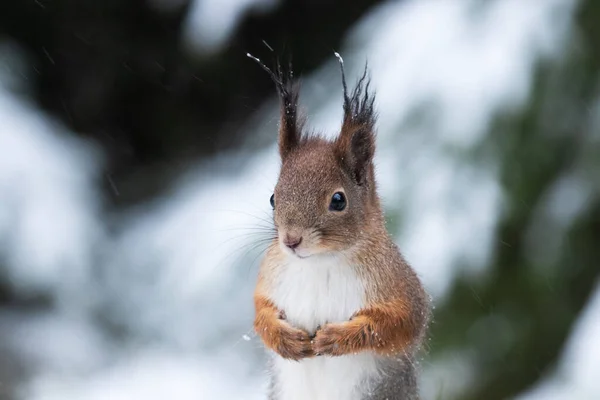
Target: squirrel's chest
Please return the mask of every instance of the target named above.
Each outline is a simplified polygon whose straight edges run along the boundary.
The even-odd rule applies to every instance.
[[[341,322],[347,320],[357,311],[365,306],[365,286],[356,273],[354,267],[343,262],[339,258],[327,257],[313,257],[307,260],[294,260],[281,269],[275,280],[272,294],[275,305],[286,312],[286,317],[291,324],[313,333],[319,325],[332,322]]]

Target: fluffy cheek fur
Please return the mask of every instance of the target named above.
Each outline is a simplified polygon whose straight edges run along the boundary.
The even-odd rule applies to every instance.
[[[321,245],[334,251],[342,251],[347,250],[360,241],[366,228],[368,228],[370,220],[367,218],[379,215],[377,210],[372,210],[365,200],[367,193],[361,193],[358,189],[345,190],[346,194],[347,204],[345,211],[327,211],[318,225],[319,236]],[[346,184],[349,188],[353,183],[347,182]]]
[[[329,215],[326,216],[325,221],[320,224],[315,231],[315,235],[317,246],[323,252],[341,252],[347,250],[357,243],[358,238],[358,234],[361,230],[358,219],[359,215],[352,215],[347,213],[347,211],[340,212],[328,211]],[[349,203],[348,207],[352,207]]]

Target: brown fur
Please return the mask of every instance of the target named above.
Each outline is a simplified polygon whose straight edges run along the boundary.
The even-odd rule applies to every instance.
[[[425,336],[429,315],[428,298],[416,274],[403,258],[387,232],[377,192],[373,161],[375,150],[375,125],[374,98],[369,91],[369,82],[366,69],[352,93],[348,95],[344,75],[344,118],[339,137],[332,141],[303,134],[297,120],[297,86],[287,80],[291,75],[283,75],[279,68],[276,75],[267,69],[277,85],[282,102],[279,147],[282,163],[280,175],[275,190],[274,221],[278,235],[262,263],[255,298],[256,313],[255,328],[267,347],[283,357],[296,360],[317,355],[337,356],[365,351],[371,351],[383,357],[394,357],[401,353],[408,361]],[[349,321],[326,324],[315,332],[311,345],[311,333],[293,327],[285,321],[285,314],[274,305],[268,294],[277,283],[273,277],[278,268],[285,268],[285,247],[283,238],[302,238],[301,249],[310,255],[335,252],[347,258],[366,287],[367,307],[357,311]],[[329,210],[332,194],[342,192],[346,198],[346,208],[342,211]],[[299,256],[305,254],[293,250]]]
[[[366,282],[368,306],[358,312],[347,322],[326,325],[317,331],[314,341],[314,350],[316,354],[340,355],[369,350],[385,356],[390,356],[412,351],[412,347],[419,344],[422,339],[427,322],[428,314],[427,298],[416,275],[400,256],[396,247],[385,232],[380,229],[369,230],[369,238],[362,240],[354,254],[354,262],[362,267],[360,273],[362,279]]]
[[[294,328],[285,321],[285,313],[274,306],[272,302],[265,297],[260,295],[255,295],[255,303],[256,315],[254,323],[254,329],[260,336],[264,344],[284,358],[288,359],[297,360],[314,355],[311,342],[311,337],[303,330]]]

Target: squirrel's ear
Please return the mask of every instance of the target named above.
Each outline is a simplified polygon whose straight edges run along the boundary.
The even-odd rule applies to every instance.
[[[348,171],[357,184],[362,185],[368,184],[370,173],[372,169],[372,165],[375,149],[375,141],[373,132],[365,127],[359,127],[348,133],[349,141],[338,139],[338,156],[344,166]]]
[[[374,109],[374,95],[369,92],[369,85],[368,68],[366,64],[364,72],[350,95],[348,94],[344,71],[342,58],[336,53],[341,66],[344,95],[344,117],[340,135],[336,142],[338,156],[344,166],[348,169],[352,176],[359,185],[365,184],[369,178],[370,171],[372,171],[372,163],[375,151],[375,127],[376,117]]]
[[[290,61],[287,72],[284,72],[279,62],[277,62],[275,72],[268,68],[257,58],[247,53],[247,56],[254,60],[268,73],[275,84],[280,100],[280,122],[278,144],[279,142],[279,151],[282,159],[286,158],[287,155],[298,146],[301,136],[301,127],[298,118],[298,112],[299,84],[294,80],[292,67]]]
[[[292,73],[290,68],[289,77],[282,81],[282,85],[278,90],[281,105],[280,110],[280,118],[279,137],[278,141],[279,145],[279,150],[282,160],[293,150],[298,146],[301,136],[301,128],[298,119],[298,112],[297,108],[299,93],[299,87],[298,83],[292,80]]]

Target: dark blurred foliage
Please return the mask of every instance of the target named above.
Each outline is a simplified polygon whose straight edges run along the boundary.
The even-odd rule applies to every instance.
[[[548,192],[564,173],[581,161],[587,152],[597,161],[583,167],[588,174],[590,188],[597,182],[600,165],[600,148],[591,146],[589,138],[593,133],[588,125],[592,106],[596,100],[600,71],[600,3],[593,0],[582,1],[576,16],[576,36],[568,44],[565,57],[557,62],[538,64],[532,96],[527,107],[515,115],[504,115],[492,127],[481,154],[499,152],[502,164],[501,183],[506,194],[506,210],[497,228],[494,257],[488,267],[491,272],[485,279],[475,282],[466,276],[457,281],[446,302],[437,309],[434,327],[432,349],[434,353],[453,348],[467,347],[475,364],[476,382],[464,399],[508,399],[531,387],[546,373],[550,373],[581,310],[585,306],[600,275],[600,200],[595,198],[587,211],[577,217],[565,234],[565,243],[557,258],[537,266],[531,259],[527,245],[529,229]],[[485,321],[478,333],[473,331],[474,321]],[[550,231],[558,229],[549,224],[545,229]]]
[[[187,52],[181,42],[182,22],[190,6],[185,4],[173,12],[159,12],[146,0],[4,0],[0,9],[0,35],[7,35],[26,50],[32,60],[22,74],[33,80],[36,99],[43,108],[57,115],[77,134],[89,136],[103,144],[109,155],[105,187],[116,204],[131,204],[160,192],[173,176],[192,161],[236,144],[239,128],[265,97],[273,94],[272,85],[264,73],[245,56],[247,52],[269,57],[292,55],[299,73],[308,73],[332,55],[347,29],[378,0],[359,0],[342,3],[332,0],[296,0],[280,2],[271,13],[247,15],[227,45],[216,54],[205,56]],[[263,43],[263,39],[276,51],[274,56]],[[112,194],[112,185],[119,187],[119,196]]]

